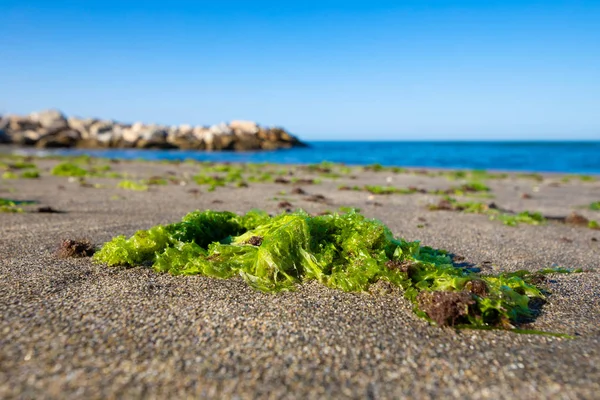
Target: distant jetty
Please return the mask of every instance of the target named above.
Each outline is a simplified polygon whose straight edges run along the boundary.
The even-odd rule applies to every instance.
[[[91,149],[114,148],[173,149],[216,151],[237,151],[270,150],[297,147],[307,147],[299,139],[281,127],[264,127],[252,121],[235,120],[228,123],[222,123],[210,126],[200,126],[184,125],[168,126],[138,122],[131,124],[120,123],[115,121],[90,118],[67,117],[59,110],[45,110],[24,116],[6,115],[0,118],[0,143],[27,146],[34,146],[38,148],[87,148]]]

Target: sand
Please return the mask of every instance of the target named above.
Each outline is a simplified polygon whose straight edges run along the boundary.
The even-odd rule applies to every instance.
[[[0,214],[0,398],[379,398],[597,398],[600,387],[600,231],[553,222],[540,226],[508,227],[483,215],[427,210],[427,204],[438,202],[439,196],[420,194],[369,197],[369,193],[337,190],[339,185],[390,184],[398,187],[415,186],[440,189],[456,184],[442,177],[384,172],[355,172],[355,178],[326,179],[321,184],[301,186],[307,193],[325,195],[328,204],[309,202],[306,195],[289,194],[292,185],[253,182],[248,188],[217,188],[213,193],[188,181],[199,166],[136,162],[113,164],[113,169],[141,177],[170,174],[189,183],[182,185],[153,186],[145,193],[115,188],[118,179],[88,178],[106,187],[90,188],[48,174],[55,161],[37,161],[43,170],[41,179],[0,181],[0,197],[40,202],[21,214]],[[273,295],[256,292],[239,279],[221,280],[197,276],[159,275],[144,267],[125,269],[93,264],[90,259],[59,259],[53,254],[62,239],[86,237],[99,245],[119,234],[132,235],[136,230],[176,221],[189,211],[206,208],[242,212],[255,208],[281,213],[278,203],[283,199],[312,213],[344,206],[360,207],[365,215],[383,220],[397,235],[460,255],[486,273],[560,266],[585,269],[585,273],[552,275],[547,285],[552,293],[540,316],[527,328],[573,335],[574,339],[499,331],[459,330],[435,327],[415,316],[400,290],[376,284],[369,293],[345,293],[313,283],[300,285],[295,292]],[[561,176],[547,174],[542,182],[512,176],[506,179],[488,181],[495,199],[481,199],[515,211],[530,210],[561,217],[574,210],[590,218],[600,219],[600,213],[578,207],[600,200],[600,181],[559,183]],[[33,212],[42,204],[65,213],[47,214]],[[532,199],[522,199],[522,193],[531,193]]]

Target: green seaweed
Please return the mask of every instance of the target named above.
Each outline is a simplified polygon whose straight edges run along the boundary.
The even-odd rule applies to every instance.
[[[600,201],[598,201],[590,203],[589,208],[590,210],[599,211],[600,211]]]
[[[116,185],[120,188],[128,190],[139,191],[146,191],[150,188],[147,184],[133,181],[129,180],[124,180],[120,182]]]
[[[36,168],[36,166],[34,163],[28,162],[24,160],[18,160],[8,166],[12,169],[25,169]]]
[[[559,273],[563,274],[580,273],[584,271],[580,268],[575,269],[571,268],[567,268],[559,266],[548,268],[547,268],[537,271],[537,273],[542,274],[546,274]]]
[[[516,175],[517,177],[527,179],[531,179],[536,181],[541,182],[545,179],[544,178],[541,174],[535,173],[520,173]]]
[[[22,208],[18,207],[18,203],[17,201],[1,198],[0,199],[0,212],[7,213],[21,213],[24,211]]]
[[[600,225],[597,221],[593,220],[589,220],[591,221],[588,221],[588,228],[597,230],[600,229]]]
[[[67,162],[63,162],[58,164],[52,169],[51,174],[56,176],[77,177],[83,177],[88,175],[89,173],[88,171],[73,163]]]
[[[578,175],[577,177],[580,181],[585,182],[595,182],[596,180],[596,178],[592,176],[588,175]]]
[[[417,314],[439,325],[465,324],[470,327],[487,327],[510,328],[535,316],[529,305],[530,298],[543,298],[542,292],[528,280],[529,272],[523,271],[492,276],[478,274],[453,264],[447,252],[394,237],[389,228],[379,221],[366,218],[350,208],[347,213],[311,216],[302,210],[272,217],[261,211],[252,211],[244,215],[209,210],[192,212],[184,217],[181,222],[138,231],[130,239],[120,235],[107,243],[94,256],[95,261],[110,265],[150,265],[157,271],[188,275],[197,274],[221,278],[240,276],[253,288],[270,293],[294,289],[297,284],[310,280],[316,280],[329,287],[349,291],[365,291],[375,282],[383,280],[403,288],[406,298],[413,302]],[[457,296],[465,302],[452,303],[451,310],[458,311],[456,315],[445,316],[425,301],[429,297],[442,297],[451,295]]]
[[[7,180],[17,179],[19,178],[18,175],[13,172],[9,171],[7,171],[2,174],[2,179]]]
[[[20,213],[24,212],[23,208],[18,206],[35,204],[35,201],[25,200],[16,200],[12,199],[0,198],[0,212],[9,213]]]
[[[538,225],[542,224],[546,222],[546,218],[539,212],[524,211],[515,215],[503,213],[490,215],[490,219],[495,220],[499,220],[504,224],[508,226],[516,226],[520,223],[523,223],[533,225]]]
[[[22,172],[20,176],[21,178],[30,179],[35,179],[40,177],[40,175],[39,171],[35,170],[29,170]]]
[[[413,194],[419,192],[419,189],[413,187],[405,188],[400,188],[388,186],[372,185],[365,185],[364,187],[356,186],[352,186],[342,185],[338,187],[338,190],[366,191],[372,194],[380,195],[403,194]]]

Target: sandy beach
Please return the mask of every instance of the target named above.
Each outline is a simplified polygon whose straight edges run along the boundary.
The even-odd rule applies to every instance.
[[[596,398],[600,389],[600,231],[551,219],[577,213],[590,220],[600,220],[600,212],[587,208],[590,203],[600,201],[600,180],[554,174],[528,175],[509,173],[507,177],[484,179],[491,191],[452,196],[462,201],[475,201],[513,212],[537,211],[550,218],[545,224],[509,226],[484,214],[428,209],[444,196],[430,193],[462,185],[461,179],[450,179],[444,171],[344,169],[344,173],[292,166],[264,166],[280,181],[248,182],[247,188],[228,184],[212,191],[192,179],[207,166],[197,163],[169,163],[92,161],[92,165],[109,165],[106,169],[124,177],[91,176],[82,181],[49,173],[59,160],[33,160],[42,175],[36,179],[0,179],[0,198],[36,202],[22,207],[22,213],[0,213],[0,397],[5,398],[361,398]],[[268,294],[255,291],[238,278],[222,280],[205,277],[160,275],[145,267],[109,268],[85,258],[59,259],[54,253],[64,238],[88,238],[98,247],[118,234],[130,236],[137,230],[177,221],[189,211],[209,209],[242,212],[258,208],[274,214],[301,207],[312,214],[347,206],[360,208],[363,215],[383,221],[397,236],[446,250],[485,273],[558,267],[583,269],[581,273],[549,275],[545,287],[551,292],[539,316],[526,328],[570,335],[573,339],[496,330],[461,330],[435,327],[415,315],[399,289],[376,284],[366,293],[344,293],[313,282],[299,285],[295,292]],[[168,181],[139,192],[116,187],[124,179],[139,181],[153,177]],[[339,190],[367,185],[413,189],[414,193],[378,195],[364,190]],[[49,207],[61,213],[39,213],[39,207]]]

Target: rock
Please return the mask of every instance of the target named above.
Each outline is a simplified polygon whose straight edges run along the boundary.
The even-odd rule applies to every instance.
[[[209,129],[210,133],[214,134],[215,135],[232,135],[233,133],[232,129],[226,124],[225,123],[221,123],[216,125],[212,125]]]
[[[236,142],[235,136],[231,135],[223,135],[215,137],[217,138],[214,140],[213,147],[217,142],[219,146],[215,146],[216,151],[217,150],[233,150],[234,148],[235,140]]]
[[[179,134],[180,136],[184,136],[193,135],[194,131],[194,127],[191,127],[193,126],[187,124],[183,124],[178,127]]]
[[[81,119],[73,117],[69,117],[67,120],[69,128],[80,132],[82,139],[86,139],[91,137],[90,127],[99,121],[95,119]]]
[[[138,148],[163,148],[161,149],[176,148],[173,144],[168,142],[167,139],[168,134],[167,130],[163,127],[155,125],[150,125],[142,128],[136,127],[136,129],[139,129],[138,135],[139,133],[138,139],[135,146]]]
[[[40,125],[36,122],[32,121],[29,117],[16,116],[7,116],[8,122],[8,130],[13,131],[36,130],[40,128]]]
[[[68,128],[68,123],[66,118],[60,111],[56,110],[45,110],[43,111],[31,113],[29,117],[31,121],[38,124],[42,127],[47,129],[53,133],[58,131],[63,130]]]
[[[110,130],[112,131],[104,131],[96,134],[95,139],[103,147],[109,147],[109,146],[113,141],[116,142],[122,136],[116,137],[115,138],[114,131]]]
[[[110,133],[113,130],[114,124],[112,121],[97,121],[95,122],[89,126],[89,137],[93,138],[97,138],[98,136],[106,133]]]
[[[112,148],[116,147],[127,148],[169,148],[244,151],[262,149],[269,150],[303,145],[299,140],[281,128],[262,128],[256,123],[252,121],[235,120],[228,124],[222,123],[211,126],[193,126],[186,124],[176,126],[146,125],[140,122],[130,125],[106,120],[75,118],[66,118],[59,110],[46,110],[26,116],[0,115],[0,143],[12,143],[24,145],[36,145],[43,148],[48,147]]]
[[[39,148],[67,148],[75,146],[77,142],[81,139],[80,133],[74,130],[63,130],[56,134],[46,135],[38,140],[35,145]]]
[[[135,144],[139,139],[141,134],[140,133],[143,128],[144,127],[142,123],[138,122],[135,123],[129,127],[124,128],[122,132],[122,137],[124,141],[130,143]]]
[[[575,212],[573,212],[565,218],[565,223],[569,224],[578,225],[587,225],[590,221],[585,217]]]
[[[147,141],[162,142],[166,141],[168,133],[164,128],[156,126],[148,126],[140,131],[140,139]]]
[[[230,122],[229,127],[236,135],[254,135],[258,133],[259,129],[257,122],[249,121],[235,120]]]
[[[189,135],[183,136],[179,136],[168,139],[168,143],[175,147],[184,150],[204,150],[206,147],[204,141],[196,139],[195,137]]]
[[[30,130],[26,130],[28,131],[23,132],[23,137],[30,141],[34,143],[41,139],[43,133],[38,130],[39,131]]]
[[[233,145],[233,149],[237,151],[246,151],[257,150],[261,148],[261,144],[259,138],[254,134],[238,134],[236,131],[236,139]]]
[[[0,144],[2,144],[11,143],[12,141],[11,137],[6,133],[4,129],[0,129]]]
[[[192,134],[196,139],[200,141],[204,141],[206,137],[210,135],[212,141],[212,132],[211,134],[208,127],[197,126],[199,127],[197,127],[193,128]]]
[[[263,150],[275,150],[279,148],[278,144],[275,142],[267,141],[263,141],[261,142],[260,143],[260,148]]]

